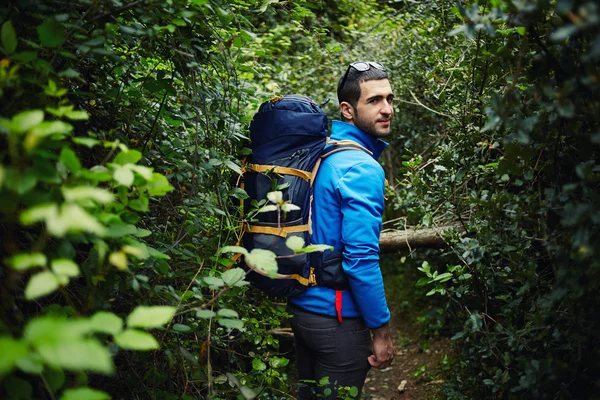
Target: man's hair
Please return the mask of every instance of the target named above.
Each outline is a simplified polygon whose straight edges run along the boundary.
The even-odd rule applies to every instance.
[[[352,107],[356,108],[361,94],[360,83],[367,81],[374,80],[388,79],[388,76],[386,72],[377,68],[372,67],[365,71],[361,72],[352,67],[348,67],[349,69],[344,83],[344,73],[338,81],[338,86],[337,90],[338,98],[338,103],[344,102],[348,102]],[[343,87],[341,86],[343,82]]]

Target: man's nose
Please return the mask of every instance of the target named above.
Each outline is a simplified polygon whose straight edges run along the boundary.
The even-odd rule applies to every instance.
[[[385,104],[380,111],[382,115],[383,114],[386,115],[390,115],[393,113],[393,109],[392,105],[386,102]]]

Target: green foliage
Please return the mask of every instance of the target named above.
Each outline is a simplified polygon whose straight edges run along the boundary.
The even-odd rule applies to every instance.
[[[280,343],[271,330],[284,326],[287,315],[281,302],[267,299],[247,285],[244,272],[221,254],[238,251],[274,275],[277,261],[270,252],[248,253],[231,245],[239,236],[237,203],[248,195],[233,184],[233,175],[239,173],[247,124],[260,103],[273,94],[300,93],[328,103],[324,109],[336,118],[335,82],[351,60],[375,59],[387,66],[397,99],[392,141],[383,161],[392,197],[385,216],[399,225],[435,227],[451,221],[459,227],[446,235],[448,251],[414,251],[396,266],[419,285],[410,291],[429,305],[419,322],[431,336],[452,331],[459,352],[447,390],[449,398],[589,398],[598,388],[598,276],[598,145],[600,141],[598,90],[598,6],[592,1],[525,2],[497,1],[472,3],[396,1],[386,7],[375,1],[320,2],[146,0],[139,2],[11,1],[0,6],[0,230],[2,237],[0,284],[0,396],[10,398],[108,398],[127,389],[143,398],[279,398],[294,390],[287,376],[289,344]],[[276,196],[256,203],[256,211],[285,213],[294,207]],[[295,252],[324,251],[293,239],[288,244]],[[410,306],[419,302],[402,294]],[[353,397],[352,387],[341,395]]]
[[[449,398],[588,398],[598,391],[598,348],[592,332],[598,331],[596,291],[600,266],[594,257],[598,244],[598,203],[597,190],[598,128],[597,37],[598,9],[594,2],[528,2],[495,1],[469,4],[444,2],[419,7],[410,14],[425,16],[422,24],[405,33],[396,60],[406,67],[400,89],[403,112],[400,131],[408,132],[398,143],[411,147],[403,152],[403,178],[397,180],[394,210],[406,210],[399,225],[441,226],[451,221],[461,228],[445,235],[450,251],[414,253],[413,257],[425,260],[419,269],[424,275],[416,282],[427,294],[445,297],[445,326],[452,326],[460,357],[459,367],[446,388]],[[422,322],[437,325],[434,319],[424,318]]]

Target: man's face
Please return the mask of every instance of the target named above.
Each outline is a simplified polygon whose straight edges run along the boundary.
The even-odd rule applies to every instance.
[[[394,97],[389,80],[384,79],[380,80],[372,80],[360,83],[361,95],[357,103],[357,107],[354,111],[352,120],[350,122],[366,133],[377,138],[384,138],[390,134],[391,121],[394,114],[392,101]]]

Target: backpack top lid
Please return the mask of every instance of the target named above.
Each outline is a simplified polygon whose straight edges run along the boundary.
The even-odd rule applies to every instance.
[[[317,140],[324,140],[328,135],[328,122],[327,117],[318,104],[308,97],[299,95],[288,95],[281,97],[276,97],[261,104],[250,125],[250,130],[251,148],[256,149],[267,142],[291,135],[313,136]]]

